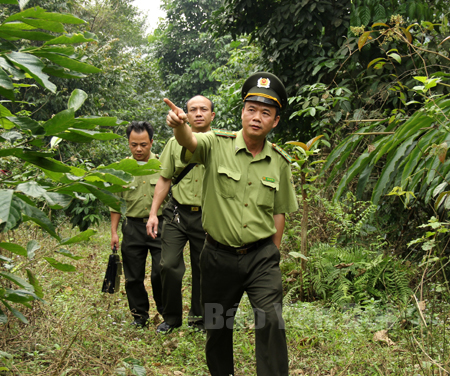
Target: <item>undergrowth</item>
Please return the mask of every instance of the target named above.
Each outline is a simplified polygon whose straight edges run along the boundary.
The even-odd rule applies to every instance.
[[[23,311],[30,323],[25,325],[12,316],[0,331],[0,375],[36,375],[40,376],[91,375],[208,375],[204,354],[205,336],[189,330],[186,323],[179,329],[166,336],[157,335],[155,329],[162,318],[157,314],[155,306],[151,306],[151,322],[149,328],[137,329],[130,327],[131,320],[122,281],[120,292],[112,295],[100,293],[109,253],[109,223],[101,223],[98,234],[91,241],[75,246],[72,252],[84,258],[73,263],[77,266],[77,272],[65,273],[51,269],[46,263],[36,260],[29,265],[37,275],[45,292],[45,303],[34,302],[32,308]],[[364,305],[352,304],[332,304],[328,301],[298,302],[287,293],[284,300],[284,314],[289,353],[290,375],[320,375],[327,376],[360,375],[422,375],[445,374],[440,368],[449,371],[448,324],[450,308],[448,297],[442,296],[426,304],[428,308],[421,310],[412,298],[404,302],[392,300],[385,303],[375,298],[367,299]],[[244,298],[236,315],[234,345],[236,376],[255,376],[254,336],[252,310],[248,299]],[[189,266],[183,284],[185,301],[184,310],[187,317],[190,288]],[[42,233],[19,230],[8,235],[27,242],[29,234],[42,239]],[[283,270],[293,262],[283,249],[281,265]],[[67,224],[62,230],[67,237],[71,231]],[[46,240],[39,239],[43,245]]]

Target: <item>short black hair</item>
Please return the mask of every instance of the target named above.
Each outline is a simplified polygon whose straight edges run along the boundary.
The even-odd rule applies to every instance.
[[[152,126],[149,122],[143,121],[133,121],[127,126],[126,133],[128,140],[130,137],[131,132],[134,131],[137,133],[141,133],[145,131],[148,133],[150,141],[153,139],[154,131],[153,127]]]
[[[187,102],[186,100],[185,107],[187,113],[188,111],[188,110],[187,106],[189,101],[198,96],[204,97],[205,98],[210,101],[211,107],[211,112],[214,112],[214,104],[211,99],[208,98],[203,95],[199,94],[192,96]]]

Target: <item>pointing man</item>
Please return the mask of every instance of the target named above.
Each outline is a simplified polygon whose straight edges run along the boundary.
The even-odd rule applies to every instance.
[[[229,323],[245,291],[255,312],[256,363],[258,376],[288,376],[288,361],[284,322],[281,316],[282,298],[282,287],[279,249],[285,222],[285,213],[296,211],[298,207],[295,193],[291,184],[290,157],[276,145],[268,142],[265,137],[279,122],[279,111],[287,105],[287,96],[284,86],[276,76],[265,72],[258,72],[247,79],[242,88],[243,107],[241,115],[242,128],[238,133],[215,131],[203,134],[193,133],[187,125],[187,115],[166,98],[165,102],[171,107],[166,122],[173,128],[176,139],[183,146],[182,161],[201,163],[205,166],[202,201],[203,213],[202,218],[203,226],[208,235],[201,255],[202,299],[205,311],[205,325],[207,333],[206,352],[207,363],[212,376],[228,376],[234,374],[233,353],[233,328]]]

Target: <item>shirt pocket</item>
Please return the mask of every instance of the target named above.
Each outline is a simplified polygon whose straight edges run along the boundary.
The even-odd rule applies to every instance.
[[[227,198],[234,198],[236,195],[238,183],[241,177],[241,173],[238,171],[233,171],[223,166],[218,166],[218,190],[222,197]]]
[[[273,208],[274,204],[275,197],[275,193],[279,190],[279,183],[275,181],[269,181],[262,179],[259,181],[261,182],[260,187],[258,193],[257,204],[262,207]]]

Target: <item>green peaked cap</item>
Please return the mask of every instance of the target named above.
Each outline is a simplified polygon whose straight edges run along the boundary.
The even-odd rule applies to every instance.
[[[267,72],[256,72],[245,81],[241,91],[243,101],[257,101],[279,107],[280,109],[284,109],[287,104],[287,92],[281,80],[276,76]]]

